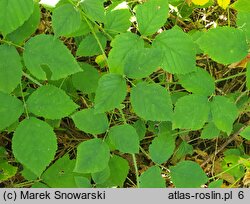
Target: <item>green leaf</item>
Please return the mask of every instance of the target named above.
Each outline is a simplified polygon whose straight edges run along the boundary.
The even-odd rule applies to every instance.
[[[32,13],[34,8],[34,4],[33,0],[17,0],[19,1],[13,0],[1,0],[0,3],[0,19],[2,19],[0,22],[0,33],[1,33],[5,36],[15,30],[23,24],[30,17]]]
[[[93,180],[96,184],[100,184],[105,182],[110,176],[110,168],[108,167],[106,168],[102,171],[94,173],[91,175]]]
[[[166,188],[165,180],[163,178],[161,174],[161,169],[157,166],[152,166],[144,172],[142,174],[139,179],[140,184],[140,188]]]
[[[250,41],[250,12],[238,12],[237,17],[237,26],[243,30],[245,32],[248,42]]]
[[[210,96],[215,90],[215,84],[214,80],[208,72],[201,68],[198,68],[197,66],[197,70],[195,72],[189,73],[185,75],[181,75],[177,76],[179,77],[180,84],[188,91],[198,95]]]
[[[15,132],[12,141],[12,150],[15,157],[18,161],[39,177],[46,168],[54,158],[57,148],[57,139],[55,134],[50,126],[46,123],[42,121],[35,118],[31,118],[25,120],[20,123]]]
[[[246,37],[243,31],[239,29],[231,27],[216,27],[218,28],[211,29],[207,32],[202,35],[197,41],[201,49],[207,54],[214,60],[217,62],[224,64],[228,64],[240,61],[247,56],[248,52],[248,46],[246,41]]]
[[[222,188],[223,182],[223,180],[221,179],[214,181],[209,184],[208,188]]]
[[[21,59],[15,47],[10,46],[6,45],[0,45],[0,90],[1,92],[10,93],[14,90],[21,81],[22,73],[22,68]]]
[[[17,44],[21,44],[35,32],[38,27],[40,20],[41,14],[40,7],[39,3],[34,3],[34,9],[32,14],[27,21],[25,21],[23,25],[17,29],[6,36],[6,38],[13,42]]]
[[[210,106],[207,97],[203,96],[195,95],[190,95],[182,97],[176,102],[175,108],[173,120],[173,129],[179,128],[184,129],[198,130],[201,129],[208,120],[208,118],[210,110]]]
[[[194,151],[193,148],[193,146],[189,144],[185,141],[182,141],[181,144],[180,144],[175,152],[176,153],[172,156],[171,161],[172,164],[176,164],[179,160],[181,160],[185,159],[186,155],[192,155]]]
[[[48,186],[40,182],[38,182],[34,183],[31,187],[32,188],[50,188]]]
[[[107,130],[109,126],[109,122],[107,117],[105,113],[95,113],[95,110],[93,109],[85,109],[80,111],[79,111],[72,116],[72,118],[77,128],[87,133],[94,134],[98,134],[105,133]]]
[[[218,129],[225,132],[229,135],[231,132],[233,128],[233,124],[236,119],[238,116],[238,111],[236,105],[229,100],[228,98],[221,96],[215,96],[211,104],[212,119],[214,123]]]
[[[120,125],[112,127],[109,131],[109,133],[108,135],[111,141],[117,149],[123,153],[131,153],[131,154],[135,153],[139,153],[139,137],[134,127],[130,125],[126,124],[122,125]]]
[[[132,125],[136,130],[137,133],[139,137],[140,142],[142,140],[143,140],[146,134],[146,129],[147,131],[145,123],[143,120],[140,119],[138,120]]]
[[[84,12],[94,21],[104,22],[105,16],[104,12],[104,8],[103,1],[105,0],[94,0],[96,1],[90,0],[84,0],[83,2],[82,0],[80,4]]]
[[[105,143],[100,139],[93,139],[83,142],[78,146],[77,151],[76,165],[75,166],[74,172],[81,173],[94,173],[99,172],[107,168],[110,157],[109,148],[107,144]]]
[[[27,106],[28,110],[38,116],[45,117],[43,118],[50,119],[60,119],[69,115],[78,107],[63,90],[51,85],[45,85],[47,86],[42,86],[35,90],[29,97],[27,101]]]
[[[98,43],[94,35],[93,34],[89,34],[82,40],[77,50],[77,55],[80,56],[92,56],[100,54],[102,54],[102,51],[99,44]],[[100,42],[103,50],[105,50],[106,45],[107,41],[106,37],[102,34],[100,33],[96,33],[96,35]]]
[[[41,177],[42,181],[52,188],[76,188],[77,186],[75,181],[75,177],[77,174],[73,172],[75,164],[75,160],[70,160],[68,153],[67,155],[66,155],[59,159],[44,172]]]
[[[81,15],[77,8],[70,4],[64,4],[64,5],[57,7],[56,8],[53,12],[52,19],[52,25],[56,37],[63,36],[70,37],[74,36],[72,34],[79,30],[81,25]]]
[[[0,99],[1,103],[0,110],[0,131],[3,130],[11,125],[16,121],[17,121],[23,112],[23,103],[15,97],[7,94],[3,93],[0,92]]]
[[[27,68],[31,73],[33,75],[37,78],[41,80],[48,80],[51,76],[51,80],[58,80],[66,77],[77,72],[82,71],[79,65],[65,45],[59,40],[54,38],[52,35],[47,35],[41,34],[43,35],[38,35],[30,39],[25,45],[25,49],[23,55],[25,64]],[[46,71],[49,72],[51,73],[46,73]]]
[[[170,167],[170,173],[172,181],[174,184],[176,188],[197,188],[201,187],[201,185],[205,184],[208,180],[207,176],[206,175],[203,171],[201,167],[196,163],[192,161],[183,161],[181,162],[180,162],[175,166]]]
[[[73,85],[76,89],[82,91],[82,92],[87,94],[94,93],[96,90],[98,85],[98,81],[100,77],[100,76],[97,70],[92,66],[86,63],[80,63],[81,67],[83,70],[84,71],[72,75],[72,79]]]
[[[118,186],[123,187],[123,185],[128,175],[130,167],[129,166],[128,161],[119,156],[113,155],[110,160],[109,164],[110,172],[109,182],[113,184],[114,185]]]
[[[109,163],[110,175],[108,179],[105,182],[98,185],[97,186],[97,187],[102,188],[108,188],[115,187],[120,186],[118,187],[123,187],[125,181],[128,175],[130,167],[129,166],[128,161],[119,156],[113,155],[110,159]]]
[[[137,49],[144,48],[144,42],[142,38],[141,38],[137,35],[130,32],[128,32],[116,36],[112,42],[111,43],[112,48],[110,52],[109,51],[108,61],[111,74],[112,73],[114,73],[123,74],[124,70],[124,65],[126,56],[130,53],[131,50]]]
[[[7,163],[9,162],[0,162],[0,182],[2,182],[9,179],[10,178],[14,176],[15,176],[15,175],[17,172],[18,168],[13,166],[9,164]]]
[[[80,188],[92,188],[92,186],[89,179],[85,177],[81,176],[75,176],[75,182],[77,187]]]
[[[238,0],[233,4],[230,6],[235,9],[239,12],[249,12],[250,10],[250,2],[247,0]]]
[[[163,54],[162,54],[161,50],[152,48],[143,48],[139,49],[135,49],[128,53],[127,57],[125,58],[124,67],[124,73],[130,78],[136,79],[140,79],[148,76],[154,72],[157,68],[161,66]]]
[[[211,122],[207,124],[202,131],[201,136],[202,139],[213,139],[218,137],[220,133],[220,130],[217,128],[213,122]]]
[[[161,164],[165,162],[171,157],[174,152],[175,146],[175,140],[173,136],[168,134],[161,134],[153,139],[152,143],[149,147],[149,154],[153,162],[154,162],[157,164]]]
[[[157,31],[164,25],[167,20],[168,16],[169,5],[167,0],[148,0],[148,1],[138,6],[136,10],[136,17],[138,25],[139,30],[141,34],[146,36],[154,34]]]
[[[164,55],[163,60],[163,68],[167,71],[174,74],[184,74],[189,73],[196,70],[196,46],[191,37],[175,26],[173,29],[164,31],[161,34],[157,35],[157,36],[153,42],[153,47],[156,48],[160,48],[162,51]]]
[[[95,104],[95,108],[96,112],[102,112],[109,111],[115,108],[116,108],[122,103],[126,96],[127,90],[126,81],[121,75],[112,73],[110,74],[106,74],[101,77],[99,81],[97,91],[96,89]]]
[[[250,126],[249,126],[245,128],[240,134],[242,137],[248,140],[250,140]]]
[[[105,23],[104,28],[108,33],[112,34],[116,34],[120,33],[125,32],[128,30],[131,25],[130,19],[131,15],[129,8],[127,5],[127,3],[125,7],[120,6],[124,3],[119,4],[115,3],[113,3],[108,9],[106,12],[106,19]]]
[[[134,110],[137,115],[146,120],[159,121],[168,121],[172,119],[172,105],[171,98],[169,94],[166,89],[157,84],[148,84],[144,82],[142,82],[138,84],[131,90],[131,103]]]

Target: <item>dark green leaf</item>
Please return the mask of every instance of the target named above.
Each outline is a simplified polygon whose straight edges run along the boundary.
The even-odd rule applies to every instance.
[[[208,180],[207,176],[206,175],[203,171],[201,167],[196,163],[192,161],[181,161],[183,162],[179,162],[176,166],[170,167],[170,172],[171,178],[176,188],[197,188],[201,187],[201,185],[205,184]]]
[[[86,109],[79,111],[72,116],[74,122],[77,128],[87,133],[94,134],[100,134],[106,132],[109,126],[109,122],[107,117],[105,113],[95,113],[95,110],[93,109]]]
[[[95,108],[96,112],[102,112],[109,111],[113,109],[118,107],[122,103],[126,96],[127,90],[126,81],[121,75],[112,73],[110,74],[106,74],[104,75],[100,78],[96,92],[95,101]]]
[[[168,121],[172,119],[172,104],[170,96],[166,89],[157,84],[148,84],[144,82],[137,84],[137,86],[132,89],[131,94],[131,103],[134,110],[137,115],[146,120],[159,121]]]
[[[105,143],[100,139],[93,139],[83,142],[78,146],[77,151],[76,165],[75,166],[74,172],[81,173],[94,173],[99,172],[103,170],[108,167],[108,163],[110,158],[109,148],[107,144]]]
[[[126,124],[124,125],[120,125],[112,127],[109,131],[109,135],[108,135],[111,141],[118,150],[124,153],[139,153],[139,137],[134,127],[130,125]]]
[[[41,116],[47,119],[60,119],[69,115],[78,107],[69,97],[64,91],[54,86],[50,85],[46,85],[38,88],[31,94],[27,101],[27,107],[29,111],[37,115],[37,116]]]
[[[15,157],[18,161],[39,177],[46,168],[54,158],[57,148],[57,141],[56,136],[51,127],[46,123],[42,121],[35,118],[30,118],[22,121],[16,130],[13,137],[12,142],[12,150]]]
[[[37,78],[41,80],[48,80],[46,79],[56,80],[64,78],[72,74],[82,71],[79,65],[65,45],[59,40],[50,35],[46,35],[42,34],[43,35],[38,35],[32,38],[25,44],[25,48],[23,56],[25,64],[27,68],[31,73],[33,75]],[[49,71],[51,76],[45,72],[46,68],[48,73]]]

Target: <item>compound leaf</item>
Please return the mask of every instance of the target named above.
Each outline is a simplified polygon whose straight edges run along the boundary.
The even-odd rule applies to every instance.
[[[57,148],[57,141],[56,136],[51,127],[46,123],[42,121],[35,118],[30,118],[21,122],[17,128],[14,134],[12,141],[12,147],[13,153],[16,159],[22,164],[39,177],[46,168],[54,158]]]
[[[99,172],[103,170],[108,167],[108,163],[110,158],[110,154],[108,145],[100,139],[95,138],[97,139],[93,139],[83,142],[78,146],[77,151],[76,166],[75,164],[74,172],[81,173],[94,173]]]
[[[169,94],[166,89],[157,84],[148,84],[144,82],[142,82],[138,84],[131,90],[131,103],[134,110],[137,115],[146,120],[159,121],[168,121],[172,119],[172,105],[171,98]]]
[[[179,162],[176,166],[170,167],[170,172],[171,178],[176,188],[197,188],[201,187],[201,185],[205,184],[208,180],[207,176],[206,175],[203,171],[201,167],[196,163],[192,161],[181,161],[183,162]]]
[[[95,101],[95,108],[96,112],[102,112],[109,111],[115,108],[116,108],[122,103],[126,96],[127,90],[126,81],[122,76],[118,74],[110,73],[111,74],[106,74],[104,75],[100,78],[96,92]]]
[[[95,110],[93,109],[86,109],[79,111],[72,116],[74,122],[77,128],[87,133],[94,134],[100,134],[106,132],[109,126],[109,122],[107,117],[105,113],[95,113]]]
[[[78,107],[63,90],[51,85],[47,85],[38,88],[30,95],[27,101],[27,106],[28,110],[38,116],[41,116],[47,119],[60,119],[69,115]]]
[[[43,35],[38,35],[30,39],[25,45],[25,49],[23,55],[25,64],[27,68],[31,73],[33,75],[37,78],[41,80],[45,80],[49,79],[54,80],[58,80],[66,77],[72,74],[82,71],[79,65],[65,45],[59,40],[54,38],[52,35],[47,35],[41,34]]]

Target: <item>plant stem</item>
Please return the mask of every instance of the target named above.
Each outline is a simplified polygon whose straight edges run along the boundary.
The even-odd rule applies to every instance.
[[[21,74],[30,80],[34,83],[38,85],[39,86],[44,86],[42,84],[32,77],[26,73],[25,72],[21,72],[23,73]]]
[[[124,114],[121,108],[118,108],[119,111],[122,117],[124,123],[127,124],[127,122]]]
[[[96,32],[95,32],[93,27],[87,18],[85,13],[83,11],[81,12],[84,19],[87,23],[89,27],[97,42],[99,46],[99,47],[101,50],[105,59],[105,60],[108,65],[108,61],[104,48],[103,48],[101,43],[97,35],[96,36]]]
[[[236,78],[237,77],[242,76],[246,74],[246,72],[243,72],[239,73],[235,75],[230,76],[225,78],[215,80],[215,84],[216,83],[230,79]]]
[[[133,159],[134,166],[136,175],[137,187],[138,188],[140,188],[139,179],[139,175],[138,168],[136,160],[135,154],[131,154]]]
[[[10,41],[7,41],[3,39],[0,39],[0,43],[6,43],[6,44],[14,46],[24,50],[24,47],[21,46],[14,43]]]
[[[29,118],[29,114],[27,109],[27,105],[25,100],[23,92],[23,88],[22,83],[20,83],[20,87],[22,98],[25,111],[25,113],[28,120]]]

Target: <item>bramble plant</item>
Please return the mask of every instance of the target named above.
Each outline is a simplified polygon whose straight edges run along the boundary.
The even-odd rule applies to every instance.
[[[155,187],[241,187],[249,185],[250,168],[249,151],[250,129],[250,101],[249,97],[250,81],[249,45],[250,39],[250,0],[244,0],[137,0],[133,1],[129,0],[61,0],[52,7],[41,2],[30,0],[0,0],[0,180],[2,187],[32,187],[51,188],[104,187],[138,187],[142,188]]]

